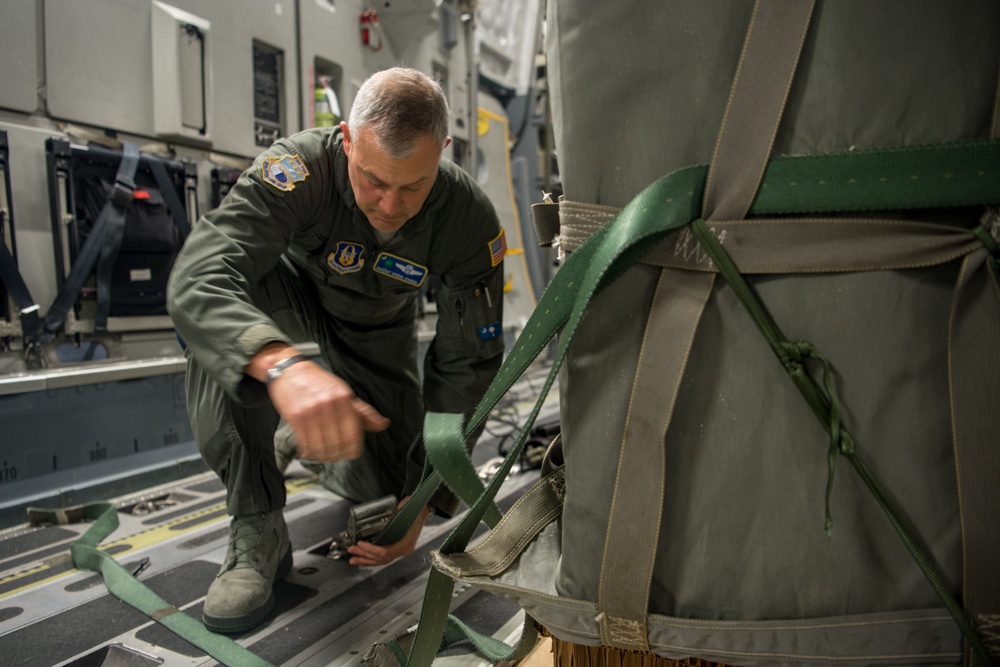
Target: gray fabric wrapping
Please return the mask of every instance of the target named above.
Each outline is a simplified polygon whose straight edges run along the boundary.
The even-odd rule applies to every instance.
[[[571,200],[622,208],[640,190],[666,173],[685,166],[710,162],[753,5],[752,0],[666,0],[653,4],[641,1],[560,0],[548,3],[546,48],[556,144],[565,197]],[[779,156],[941,142],[988,135],[1000,53],[997,37],[1000,9],[993,0],[881,0],[842,0],[818,3],[802,53],[799,68],[772,150]]]
[[[833,537],[823,534],[827,438],[729,288],[716,284],[701,314],[666,435],[661,528],[649,592],[648,641],[650,649],[668,658],[700,657],[740,665],[805,664],[959,664],[961,635],[863,484],[841,463],[832,495]],[[764,220],[712,226],[789,338],[810,340],[833,364],[845,422],[868,460],[912,520],[956,595],[961,593],[963,565],[961,522],[949,406],[949,321],[962,258],[981,246],[967,231],[979,221],[976,211],[939,211],[892,219]],[[651,181],[678,167],[709,163],[753,6],[748,0],[673,0],[661,3],[549,0],[547,49],[560,170],[567,200],[561,204],[560,252],[571,250]],[[986,136],[992,122],[1000,47],[1000,5],[989,0],[818,2],[773,148],[780,155],[951,141]],[[682,229],[595,297],[578,330],[559,380],[567,494],[562,512],[499,575],[463,579],[513,598],[560,639],[594,646],[602,642],[598,605],[604,536],[609,535],[613,492],[647,318],[662,268],[712,270]],[[990,396],[975,379],[984,368],[966,355],[958,373],[983,411]],[[960,316],[951,350],[981,347],[982,323],[965,325]],[[957,304],[988,288],[995,307],[998,289],[978,272]]]

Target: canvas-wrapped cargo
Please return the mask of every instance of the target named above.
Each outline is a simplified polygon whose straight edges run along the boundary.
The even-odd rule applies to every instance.
[[[1000,5],[986,0],[864,2],[804,2],[686,0],[655,3],[549,0],[546,49],[564,200],[558,207],[560,248],[569,263],[593,234],[628,214],[651,217],[688,196],[706,223],[674,230],[624,273],[604,280],[575,331],[559,379],[564,467],[543,480],[536,493],[549,509],[536,515],[539,534],[512,540],[518,553],[486,553],[524,527],[509,515],[480,547],[438,559],[447,574],[512,598],[561,642],[650,652],[673,660],[694,656],[727,664],[985,664],[986,654],[1000,655],[1000,544],[998,416],[989,399],[1000,394],[998,230],[995,193],[952,200],[950,178],[996,190],[998,174],[985,167],[962,171],[968,161],[938,161],[936,145],[997,137]],[[816,175],[808,158],[787,158],[761,181],[765,159],[833,153],[867,165],[861,174]],[[806,200],[850,201],[854,190],[898,188],[911,198],[891,204],[812,205]],[[700,172],[680,172],[686,192],[646,189],[661,176],[690,165],[709,165],[707,190]],[[785,30],[791,13],[805,13],[798,39]],[[710,246],[729,256],[741,276],[720,275],[723,261]],[[766,198],[795,200],[791,208],[760,206]],[[966,145],[996,157],[996,141]],[[964,617],[977,632],[959,629]]]

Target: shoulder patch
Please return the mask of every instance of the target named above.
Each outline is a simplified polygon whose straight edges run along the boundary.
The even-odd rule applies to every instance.
[[[299,156],[286,154],[280,156],[264,158],[261,169],[261,176],[264,181],[282,191],[290,191],[294,189],[296,183],[304,181],[310,173]]]
[[[505,230],[502,228],[498,236],[488,242],[488,249],[491,259],[491,265],[494,267],[500,264],[506,254],[507,246],[505,236]]]

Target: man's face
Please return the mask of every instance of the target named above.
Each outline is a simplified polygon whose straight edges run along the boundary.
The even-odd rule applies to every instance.
[[[392,159],[379,147],[373,130],[364,127],[352,132],[342,121],[343,144],[348,160],[349,177],[358,206],[373,227],[382,232],[396,232],[408,220],[419,212],[435,181],[442,150],[429,135],[420,136],[415,143],[415,150],[402,159]]]

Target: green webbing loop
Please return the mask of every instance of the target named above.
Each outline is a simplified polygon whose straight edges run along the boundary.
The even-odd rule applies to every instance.
[[[838,451],[848,458],[892,524],[897,533],[938,596],[949,611],[971,647],[984,665],[992,665],[991,660],[979,634],[965,612],[948,589],[936,563],[927,553],[925,548],[913,537],[916,531],[904,520],[903,515],[880,481],[861,458],[849,433],[841,428],[839,413],[839,401],[830,379],[830,365],[810,343],[788,343],[763,304],[703,220],[698,219],[692,222],[692,231],[702,244],[706,252],[737,295],[805,398],[832,438],[827,458],[829,469],[826,493],[826,516],[825,529],[829,535],[832,528],[830,508],[835,461]],[[820,359],[824,365],[824,383],[827,393],[823,393],[798,361],[807,356]]]
[[[93,520],[94,524],[70,548],[75,568],[101,573],[109,591],[116,597],[142,612],[228,667],[272,667],[268,663],[241,646],[228,637],[212,633],[201,623],[166,602],[124,568],[111,556],[97,548],[98,544],[118,527],[117,512],[112,504],[105,502],[98,502],[62,510],[49,510],[41,508],[29,508],[28,512],[34,525],[47,519],[52,524],[66,523],[67,519],[78,520]]]
[[[455,617],[449,616],[437,653],[443,651],[463,641],[471,642],[479,656],[490,662],[494,663],[506,660],[516,660],[525,656],[535,644],[536,631],[532,619],[526,614],[522,630],[522,638],[529,637],[531,642],[520,642],[513,653],[508,646],[501,641],[480,634]],[[412,635],[406,635],[400,638],[390,640],[384,644],[390,651],[397,665],[405,665],[407,658],[403,645],[412,642]]]
[[[452,491],[471,507],[482,493],[483,487],[465,449],[461,426],[463,421],[461,415],[428,413],[425,418],[424,429],[425,446],[427,457],[421,482],[408,501],[390,520],[384,528],[371,540],[375,545],[393,544],[403,538],[421,511],[428,503],[443,480],[435,470],[435,464],[449,471],[448,479],[444,480]],[[487,510],[484,520],[492,528],[500,519],[499,509],[494,505]],[[440,439],[434,436],[438,431],[442,434]]]
[[[616,216],[567,257],[549,285],[467,425],[463,437],[475,429],[558,332],[563,331],[551,369],[525,425],[494,478],[448,538],[440,552],[447,554],[463,550],[516,460],[556,376],[577,327],[592,296],[613,281],[669,233],[699,217],[707,166],[694,166],[670,173],[643,190]],[[1000,202],[1000,141],[977,141],[889,150],[861,151],[830,155],[771,159],[760,192],[749,212],[754,215],[903,209],[921,207],[986,205]],[[453,580],[432,568],[421,613],[420,626],[406,664],[422,667],[431,664],[446,626]],[[796,382],[814,410],[822,409],[825,424],[829,416],[820,393],[802,372]],[[435,485],[451,471],[440,467],[421,484]],[[859,457],[850,457],[863,478],[870,475]],[[852,441],[840,446],[853,452]],[[433,445],[425,440],[429,453]],[[843,431],[840,439],[851,437]]]

